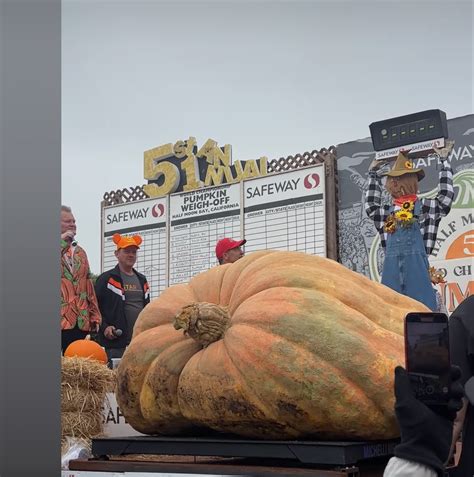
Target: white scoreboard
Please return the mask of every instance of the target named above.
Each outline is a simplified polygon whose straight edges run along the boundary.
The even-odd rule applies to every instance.
[[[288,173],[262,177],[244,182],[244,235],[247,240],[246,251],[252,251],[264,249],[299,251],[315,255],[326,256],[325,209],[324,186],[324,169],[319,168],[301,169]]]
[[[140,234],[143,239],[135,268],[146,276],[150,284],[151,298],[156,298],[167,286],[187,282],[194,276],[218,264],[215,254],[215,246],[218,240],[224,237],[247,240],[245,252],[267,249],[299,251],[315,255],[326,256],[326,225],[325,174],[324,163],[287,172],[269,175],[236,183],[173,194],[162,198],[149,199],[102,208],[102,271],[112,268],[117,264],[114,254],[115,246],[112,240],[113,234],[131,235]]]
[[[170,196],[170,222],[169,226],[170,242],[169,283],[171,285],[188,281],[192,276],[207,270],[216,264],[215,249],[216,242],[223,237],[240,237],[241,231],[240,183],[222,186],[202,189]]]

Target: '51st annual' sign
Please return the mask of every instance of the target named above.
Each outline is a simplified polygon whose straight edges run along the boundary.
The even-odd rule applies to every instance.
[[[204,187],[236,183],[242,180],[267,175],[267,157],[262,157],[256,160],[238,161],[232,162],[230,144],[220,148],[215,140],[208,139],[198,151],[195,137],[190,137],[186,140],[178,141],[174,144],[170,143],[145,151],[144,156],[144,177],[149,183],[143,187],[149,197],[159,197],[168,195],[175,192],[195,190]]]

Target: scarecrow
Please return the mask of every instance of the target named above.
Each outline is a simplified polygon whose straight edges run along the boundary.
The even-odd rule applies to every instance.
[[[441,164],[438,191],[435,198],[418,198],[418,182],[423,179],[425,174],[423,169],[414,167],[413,161],[408,157],[408,151],[400,151],[392,169],[386,173],[381,168],[386,162],[377,160],[373,161],[369,169],[369,185],[366,194],[365,210],[368,216],[372,219],[381,238],[381,245],[386,250],[382,273],[382,283],[396,291],[423,303],[433,311],[437,309],[436,296],[430,279],[428,257],[434,247],[440,220],[449,213],[454,196],[452,170],[447,158],[455,142],[447,142],[447,147],[441,149],[433,148]],[[382,204],[382,179],[386,177],[385,187],[391,197],[391,204]]]

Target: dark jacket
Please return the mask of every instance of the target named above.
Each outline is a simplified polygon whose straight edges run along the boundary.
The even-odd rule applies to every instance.
[[[450,343],[451,363],[460,367],[462,372],[461,383],[465,384],[467,380],[474,376],[474,295],[470,295],[455,309],[450,318],[449,323]],[[468,402],[462,434],[462,450],[458,465],[454,471],[450,472],[450,476],[461,477],[474,476],[474,406]]]
[[[96,279],[95,290],[102,318],[99,335],[101,345],[107,348],[124,348],[128,344],[126,341],[127,322],[124,309],[125,295],[124,287],[120,272],[119,265],[103,273]],[[149,286],[145,276],[133,269],[141,285],[143,292],[143,304],[144,308],[150,301],[149,292]],[[123,335],[112,340],[105,338],[104,331],[108,326],[112,326],[123,331]]]

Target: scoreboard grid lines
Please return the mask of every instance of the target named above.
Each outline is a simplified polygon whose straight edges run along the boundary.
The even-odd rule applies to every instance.
[[[195,209],[180,207],[186,200],[186,194],[176,194],[159,199],[167,211],[165,222],[123,229],[124,235],[141,234],[144,240],[139,252],[136,268],[147,276],[152,298],[156,298],[167,286],[187,282],[195,275],[219,264],[215,256],[215,246],[218,240],[224,237],[236,239],[246,238],[247,242],[244,247],[247,253],[258,250],[293,250],[326,257],[326,229],[324,167],[317,165],[246,180],[239,183],[217,187],[227,190],[229,201],[223,208],[203,209],[198,205]],[[259,184],[271,183],[270,181],[298,185],[299,189],[286,193],[278,193],[264,198],[259,194],[250,195],[246,193],[249,187],[258,188]],[[103,270],[113,268],[117,262],[114,253],[115,248],[111,236],[113,232],[109,230],[103,234]],[[117,207],[132,207],[149,201],[151,208],[152,198],[124,205],[107,207],[103,211]],[[261,186],[261,191],[270,191],[272,186]],[[319,176],[317,184],[314,177]]]

